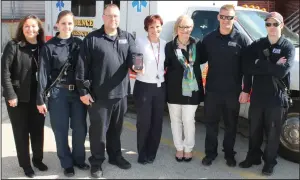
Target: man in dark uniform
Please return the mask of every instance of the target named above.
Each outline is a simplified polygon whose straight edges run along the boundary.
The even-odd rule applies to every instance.
[[[278,147],[279,146],[281,129],[285,113],[288,106],[288,96],[281,86],[289,87],[289,72],[294,60],[295,53],[295,49],[291,42],[290,42],[281,35],[281,31],[284,26],[283,22],[283,18],[278,12],[272,12],[267,15],[265,24],[269,36],[260,39],[254,42],[247,48],[247,52],[245,57],[244,70],[247,74],[253,75],[253,82],[251,98],[251,103],[249,111],[250,131],[249,144],[249,148],[246,160],[240,163],[239,166],[243,168],[248,168],[254,165],[261,164],[261,158],[263,154],[264,165],[262,173],[270,176],[273,172],[273,167],[277,164],[276,160]],[[263,131],[265,131],[267,142],[263,153],[260,149],[264,138]]]
[[[226,164],[230,167],[236,166],[236,161],[234,157],[235,153],[234,149],[237,127],[237,122],[239,113],[240,103],[246,103],[249,97],[251,80],[251,76],[243,77],[241,65],[242,65],[241,60],[242,54],[245,49],[250,43],[246,36],[233,27],[234,20],[236,19],[235,14],[235,9],[233,5],[226,5],[222,6],[218,15],[218,20],[221,22],[219,28],[204,37],[201,49],[201,59],[202,63],[208,62],[208,71],[205,97],[204,104],[206,132],[205,145],[205,153],[206,155],[202,161],[203,165],[208,166],[212,164],[212,162],[218,155],[217,149],[218,145],[218,133],[220,117],[222,115],[225,126],[225,133],[223,143],[223,150],[225,154]],[[242,88],[242,78],[244,83]]]
[[[104,25],[99,29],[90,33],[83,41],[79,57],[76,73],[77,85],[79,88],[81,100],[84,104],[89,105],[88,111],[90,120],[89,135],[92,156],[89,159],[91,166],[91,177],[98,178],[102,176],[102,170],[101,166],[105,158],[105,146],[109,157],[109,163],[115,165],[123,169],[127,169],[131,168],[131,164],[123,158],[121,151],[121,144],[120,139],[124,116],[127,110],[127,97],[129,89],[129,77],[128,68],[132,68],[132,59],[136,51],[135,43],[132,35],[118,28],[120,17],[120,12],[119,7],[113,4],[109,4],[104,9],[103,19]]]

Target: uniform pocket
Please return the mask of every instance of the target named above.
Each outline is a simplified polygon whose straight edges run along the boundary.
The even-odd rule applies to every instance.
[[[54,99],[58,98],[58,97],[60,90],[59,88],[55,87],[54,87],[50,89],[50,95],[49,99]]]

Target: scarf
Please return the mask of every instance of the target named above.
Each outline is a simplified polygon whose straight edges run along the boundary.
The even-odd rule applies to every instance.
[[[175,54],[177,57],[177,58],[183,67],[184,69],[182,83],[182,95],[192,97],[192,93],[193,91],[197,91],[199,90],[198,85],[193,69],[193,65],[196,59],[196,44],[195,42],[191,42],[188,54],[189,52],[189,61],[187,61],[187,60],[183,54],[184,53],[177,53],[178,50],[182,51],[178,47],[178,43],[176,40],[177,48],[176,50],[175,48]]]

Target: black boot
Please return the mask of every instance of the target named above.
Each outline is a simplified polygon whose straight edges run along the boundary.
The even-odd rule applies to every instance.
[[[65,168],[64,171],[64,175],[67,177],[71,177],[75,175],[75,172],[73,167],[68,167],[70,168]]]
[[[33,166],[37,168],[41,171],[47,171],[48,169],[48,168],[42,161],[38,161],[32,160]]]
[[[213,163],[211,162],[216,158],[208,157],[210,156],[205,156],[202,160],[202,164],[205,166],[209,166]]]
[[[103,175],[103,173],[101,165],[99,166],[93,166],[92,164],[91,169],[91,176],[94,178],[101,178]]]
[[[109,159],[109,163],[113,165],[115,165],[122,169],[127,169],[131,168],[131,164],[126,160],[125,160],[123,156],[119,156],[121,157],[117,157],[114,159]]]
[[[261,164],[261,160],[259,159],[255,160],[245,159],[245,160],[240,163],[239,162],[239,167],[242,168],[249,168],[253,165],[260,165]]]
[[[36,175],[35,174],[31,166],[29,167],[23,168],[24,172],[24,173],[27,177],[32,178]]]
[[[262,174],[269,176],[273,174],[274,166],[276,165],[268,164],[264,164],[262,171]]]
[[[236,165],[236,161],[234,157],[229,157],[225,158],[226,160],[226,162],[227,166],[231,167],[235,167]]]

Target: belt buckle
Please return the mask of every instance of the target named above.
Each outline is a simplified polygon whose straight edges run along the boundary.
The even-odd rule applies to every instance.
[[[75,89],[75,85],[69,85],[68,90],[73,91]]]

